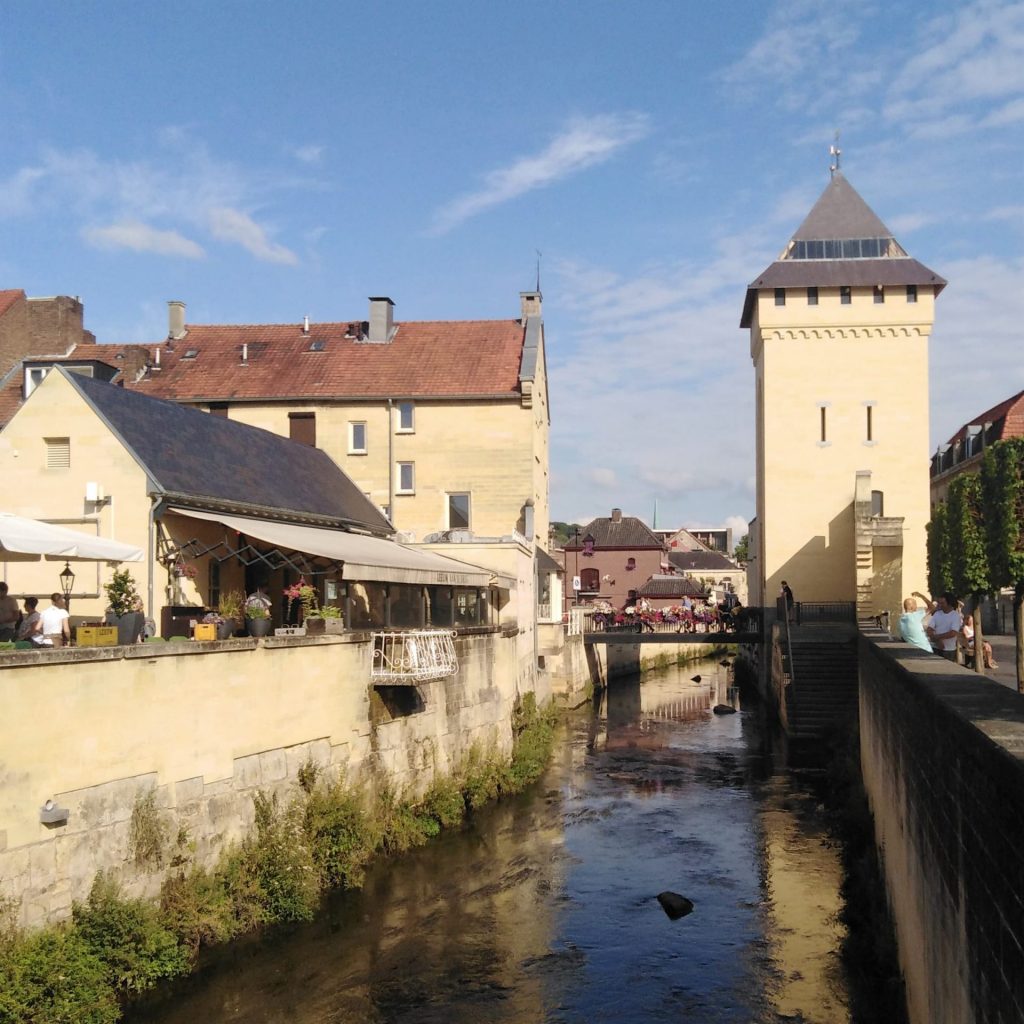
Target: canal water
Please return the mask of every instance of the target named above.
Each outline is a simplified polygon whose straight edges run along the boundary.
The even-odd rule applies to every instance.
[[[334,894],[316,921],[208,951],[195,974],[136,1008],[129,1020],[157,1024],[240,1021],[263,1024],[548,1022],[562,1024],[679,1022],[763,1024],[785,1021],[843,1024],[850,1020],[850,997],[839,958],[841,867],[811,785],[772,759],[770,737],[756,708],[725,716],[710,713],[716,703],[741,704],[731,688],[731,669],[713,659],[640,679],[613,681],[599,705],[573,715],[548,774],[529,793],[479,812],[468,826],[404,857],[377,864],[362,891]],[[655,897],[667,889],[692,900],[693,913],[671,921]]]

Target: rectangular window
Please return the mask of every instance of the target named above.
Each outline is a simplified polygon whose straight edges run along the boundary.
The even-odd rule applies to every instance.
[[[873,406],[869,405],[866,408],[866,440],[871,443],[874,440],[873,435]]]
[[[917,285],[906,285],[906,301],[909,303],[917,303]]]
[[[875,304],[883,304],[885,300],[884,287],[876,285],[873,290],[873,299]]]
[[[228,403],[224,402],[214,402],[209,404],[209,413],[212,415],[224,418],[228,418]]]
[[[48,469],[70,469],[70,440],[67,436],[62,438],[45,438],[46,452],[46,465]]]
[[[397,432],[407,433],[411,433],[415,431],[415,407],[413,402],[401,402],[398,406],[398,423]]]
[[[415,493],[415,464],[412,462],[401,462],[397,464],[397,493],[404,494],[410,494]]]
[[[208,568],[207,605],[212,609],[216,609],[220,603],[221,587],[220,563],[213,558],[208,561]]]
[[[292,441],[314,447],[316,446],[316,422],[315,413],[289,413],[289,436]]]
[[[827,420],[826,418],[827,410],[825,406],[820,406],[820,443],[825,444],[827,441]]]
[[[878,490],[871,491],[871,515],[880,517],[884,515],[884,495],[882,491]]]
[[[776,288],[774,291],[774,301],[776,306],[786,306],[786,290],[783,288]]]
[[[851,286],[840,286],[840,298],[841,304],[851,304],[852,299],[851,296]]]
[[[818,305],[819,299],[817,287],[807,287],[807,302],[809,306],[814,306]]]
[[[349,437],[348,454],[367,454],[367,426],[365,421],[350,421],[349,426]]]
[[[470,526],[470,493],[465,492],[448,494],[448,521],[447,530],[468,530]]]

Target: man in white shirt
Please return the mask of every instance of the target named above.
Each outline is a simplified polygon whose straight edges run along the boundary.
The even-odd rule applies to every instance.
[[[51,598],[51,605],[41,613],[42,633],[44,638],[50,640],[54,647],[60,647],[70,643],[70,636],[69,613],[65,608],[63,595],[59,593],[52,593]]]
[[[931,622],[926,631],[937,653],[948,660],[956,662],[957,658],[957,638],[963,623],[962,617],[957,608],[956,596],[948,592],[939,596],[935,609],[932,613]]]

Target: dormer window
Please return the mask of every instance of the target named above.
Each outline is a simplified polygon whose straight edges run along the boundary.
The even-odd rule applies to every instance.
[[[588,534],[583,541],[582,554],[585,556],[593,556],[596,541],[592,535]]]
[[[52,367],[46,367],[31,367],[25,369],[24,388],[24,395],[26,399],[42,382]]]
[[[319,352],[324,351],[325,347],[325,342],[322,340],[313,340],[310,344],[309,351],[315,352]]]
[[[184,359],[196,359],[199,353],[197,349],[192,348],[185,351],[181,358]]]

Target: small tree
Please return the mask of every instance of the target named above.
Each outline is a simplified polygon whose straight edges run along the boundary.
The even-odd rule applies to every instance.
[[[934,596],[953,589],[950,557],[947,506],[945,502],[941,502],[932,509],[932,518],[927,527],[927,573],[929,592]]]
[[[737,543],[734,550],[734,557],[737,562],[747,562],[749,559],[749,533],[746,533]]]
[[[1010,586],[1014,587],[1014,625],[1016,640],[1017,691],[1024,692],[1024,560],[1024,438],[1011,438],[997,443],[987,450],[982,465],[981,479],[986,517],[986,538],[993,585],[998,588]]]
[[[982,615],[982,600],[993,589],[990,574],[982,509],[982,484],[977,474],[962,474],[953,480],[949,488],[947,519],[948,552],[954,592],[965,596],[970,595],[973,599],[975,671],[980,673],[984,670]]]

